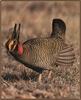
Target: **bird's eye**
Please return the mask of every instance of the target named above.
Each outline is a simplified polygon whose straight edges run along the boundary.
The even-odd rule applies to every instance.
[[[12,41],[15,43],[16,43],[16,40]]]

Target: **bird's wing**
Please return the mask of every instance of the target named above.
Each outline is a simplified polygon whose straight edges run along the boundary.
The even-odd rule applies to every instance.
[[[64,47],[63,48],[60,52],[59,51],[56,61],[57,66],[58,65],[63,65],[61,66],[65,65],[69,66],[73,65],[73,64],[75,60],[75,55],[74,50],[72,45],[68,45]]]

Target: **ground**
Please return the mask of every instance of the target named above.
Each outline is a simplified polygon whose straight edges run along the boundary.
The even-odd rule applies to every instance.
[[[18,98],[27,99],[46,98],[64,98],[62,97],[71,98],[80,98],[80,52],[79,48],[80,50],[79,44],[80,46],[80,2],[78,1],[2,1],[1,4],[1,51],[1,60],[0,64],[1,72],[0,76],[1,80],[1,98],[8,99]],[[12,56],[8,54],[5,47],[5,43],[8,38],[8,37],[10,34],[10,32],[15,23],[21,23],[21,32],[20,41],[24,42],[24,41],[32,38],[41,37],[45,37],[50,36],[51,32],[51,27],[52,19],[55,18],[61,18],[66,24],[67,29],[66,30],[66,42],[71,43],[73,44],[75,51],[76,60],[73,66],[68,66],[70,67],[64,66],[62,66],[54,67],[54,71],[50,79],[47,78],[48,72],[46,72],[42,73],[42,80],[41,84],[38,80],[38,78],[39,74],[26,67],[20,63],[15,60]]]

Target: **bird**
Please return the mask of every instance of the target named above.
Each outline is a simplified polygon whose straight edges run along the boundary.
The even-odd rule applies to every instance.
[[[65,34],[66,26],[64,22],[62,21],[64,20],[58,19],[53,19],[52,24],[52,29],[51,36],[49,37],[42,37],[41,39],[41,37],[30,39],[22,43],[19,39],[20,34],[20,30],[21,24],[17,25],[17,24],[14,25],[13,32],[12,31],[11,35],[7,41],[5,45],[7,50],[15,59],[16,60],[32,70],[37,72],[41,77],[41,75],[45,70],[52,71],[54,68],[54,66],[72,66],[75,60],[75,54],[74,50],[73,45],[72,45],[65,43]],[[39,79],[40,81],[40,78]]]

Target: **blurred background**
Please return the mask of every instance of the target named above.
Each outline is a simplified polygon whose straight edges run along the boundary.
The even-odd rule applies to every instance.
[[[5,87],[6,91],[10,91],[10,90],[7,89],[12,89],[11,91],[14,90],[13,93],[15,95],[10,94],[9,96],[4,90],[2,93],[2,98],[6,98],[7,96],[16,97],[16,95],[17,93],[18,95],[18,90],[20,90],[20,87],[23,92],[21,93],[23,98],[23,93],[25,93],[25,88],[28,93],[29,93],[27,90],[29,86],[30,91],[32,89],[30,88],[38,90],[39,92],[39,96],[37,97],[36,93],[38,93],[38,92],[31,92],[31,96],[26,94],[26,97],[31,98],[46,98],[49,97],[49,98],[62,97],[78,97],[80,96],[79,91],[80,90],[79,85],[80,80],[79,79],[79,75],[80,55],[80,31],[80,2],[78,1],[2,1],[1,4],[1,33],[2,38],[1,43],[2,41],[1,49],[2,47],[1,52],[2,57],[1,66],[2,70],[1,71],[1,75],[5,81],[10,84],[11,87]],[[52,19],[54,19],[55,18],[59,18],[63,20],[66,24],[66,41],[72,43],[74,46],[77,60],[73,67],[66,68],[66,67],[61,69],[59,68],[57,73],[64,72],[66,73],[64,74],[60,74],[60,76],[56,74],[56,76],[52,82],[47,84],[48,89],[46,89],[46,84],[44,87],[44,83],[40,85],[37,81],[35,82],[31,82],[31,84],[26,79],[28,72],[31,69],[26,68],[22,65],[14,60],[10,55],[7,55],[5,47],[5,43],[8,38],[9,34],[10,36],[10,32],[9,30],[13,27],[15,23],[21,23],[21,29],[20,40],[23,42],[28,39],[39,37],[46,37],[50,36],[51,32],[52,25]],[[41,94],[40,89],[41,90],[46,91],[44,92],[48,94],[43,94],[42,95],[45,95],[42,97]],[[58,79],[59,81],[58,77],[61,77],[60,81],[57,82]],[[66,76],[65,76],[68,71],[67,77],[68,77],[66,81]],[[2,85],[2,90],[4,87],[4,85]],[[49,85],[52,87],[51,89],[49,86]],[[68,83],[68,81],[70,82],[72,83]],[[58,86],[55,85],[58,84]],[[59,87],[60,85],[61,87],[61,88]],[[15,81],[16,79],[16,83]],[[62,82],[62,86],[61,84]],[[16,92],[17,92],[16,94],[15,93]]]

